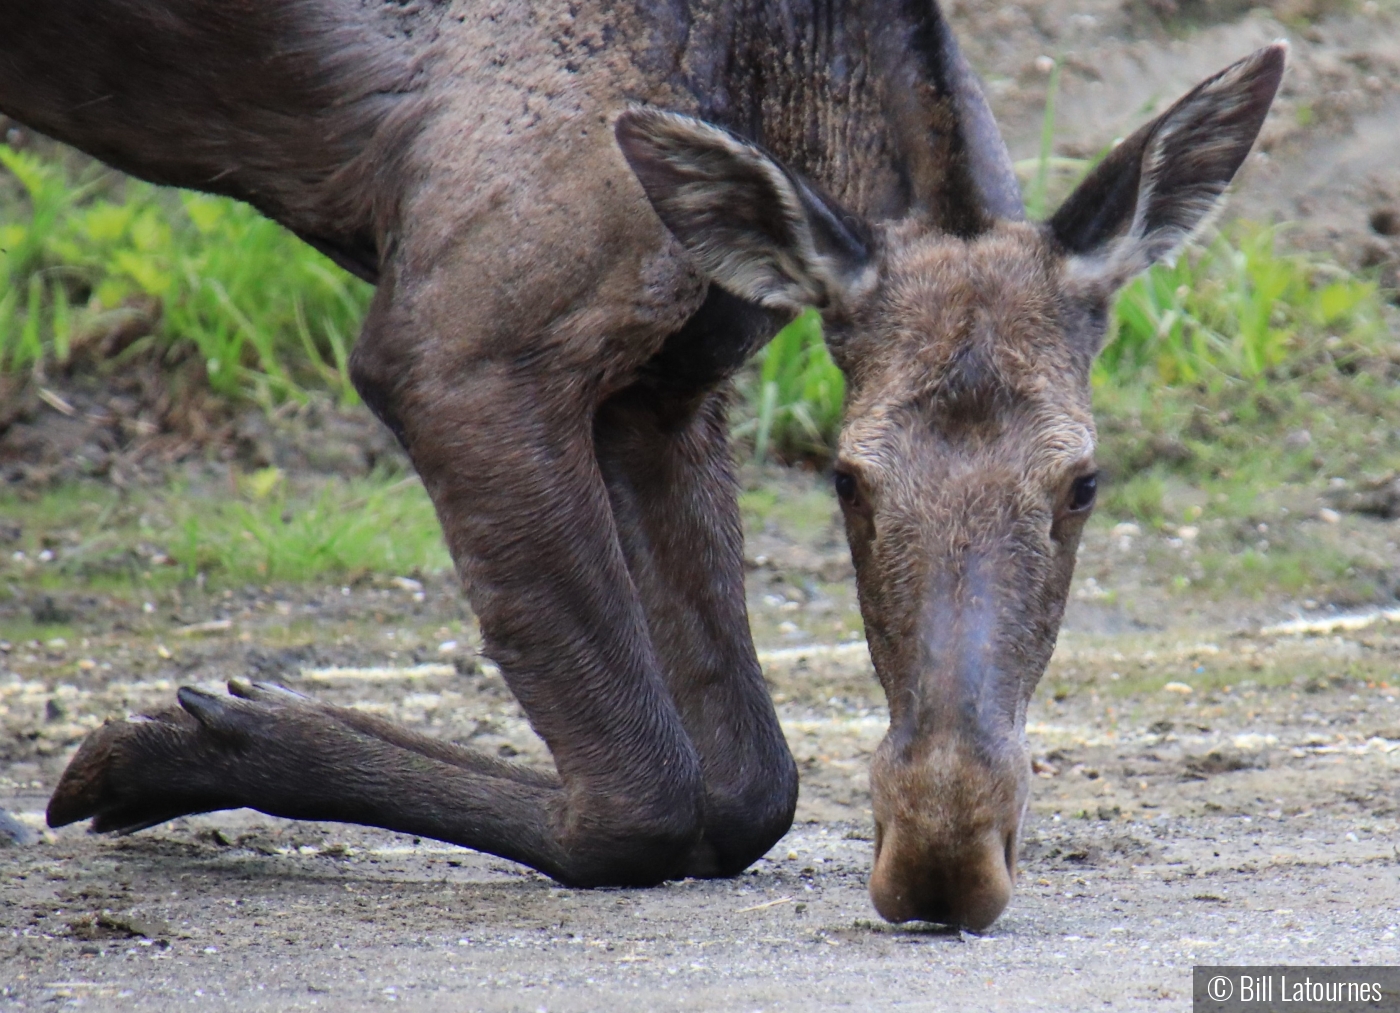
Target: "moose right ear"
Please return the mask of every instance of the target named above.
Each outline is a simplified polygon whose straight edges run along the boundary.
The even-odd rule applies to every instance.
[[[1287,43],[1280,42],[1260,50],[1201,83],[1162,115],[1120,144],[1083,181],[1049,221],[1049,228],[1062,247],[1074,256],[1074,273],[1106,295],[1152,264],[1173,255],[1219,206],[1226,188],[1252,147],[1278,88],[1286,61]]]
[[[757,147],[720,128],[691,117],[645,108],[627,110],[615,124],[617,142],[659,217],[711,280],[732,293],[774,309],[798,311],[810,305],[822,308],[843,303],[870,283],[873,276],[870,228]]]

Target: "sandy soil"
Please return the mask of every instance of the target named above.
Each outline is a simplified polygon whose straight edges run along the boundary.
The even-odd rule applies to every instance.
[[[1347,266],[1380,267],[1384,282],[1396,289],[1400,251],[1400,53],[1400,9],[1392,2],[1333,3],[1328,0],[1276,0],[1256,6],[1230,0],[1033,0],[1004,4],[968,1],[949,5],[956,30],[972,63],[983,73],[992,106],[1016,160],[1038,156],[1050,67],[1055,59],[1062,63],[1054,130],[1055,155],[1088,158],[1133,130],[1203,78],[1272,39],[1287,38],[1292,46],[1288,73],[1255,152],[1238,178],[1228,214],[1260,221],[1291,221],[1289,236],[1301,245],[1331,251]]]
[[[1379,616],[1353,629],[1323,625],[1303,634],[1268,629],[1247,609],[1218,608],[1216,624],[1189,615],[1148,628],[1125,599],[1107,605],[1094,590],[1142,579],[1142,561],[1099,531],[1089,578],[1080,576],[1067,630],[1032,712],[1029,731],[1038,770],[1017,895],[1009,911],[986,936],[879,924],[864,892],[872,845],[866,765],[886,723],[883,701],[859,642],[827,648],[791,644],[845,613],[849,588],[820,533],[802,542],[775,525],[753,535],[750,595],[775,697],[804,776],[797,826],[761,863],[731,882],[682,882],[653,890],[570,891],[509,863],[439,844],[338,825],[294,824],[243,811],[182,820],[124,839],[95,838],[72,826],[0,855],[0,1010],[75,1005],[96,1009],[364,1009],[393,1002],[428,1010],[705,1009],[1184,1009],[1193,963],[1400,961],[1400,856],[1396,784],[1400,769],[1400,629]],[[37,831],[49,788],[81,735],[105,717],[165,705],[180,682],[212,687],[229,675],[259,675],[530,763],[545,755],[495,671],[478,661],[451,586],[385,585],[222,594],[149,613],[140,604],[91,597],[74,643],[18,643],[0,655],[0,803]]]

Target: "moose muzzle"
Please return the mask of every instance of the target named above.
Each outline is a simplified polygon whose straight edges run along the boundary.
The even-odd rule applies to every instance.
[[[1009,902],[1015,878],[1017,841],[1029,791],[1029,757],[1024,743],[1025,695],[1019,665],[1008,663],[1007,626],[1017,626],[1016,603],[997,590],[984,561],[971,558],[959,567],[945,569],[931,582],[913,642],[886,659],[895,669],[886,680],[892,724],[872,763],[873,812],[876,826],[875,862],[869,889],[878,912],[889,921],[927,920],[979,930],[991,925]]]

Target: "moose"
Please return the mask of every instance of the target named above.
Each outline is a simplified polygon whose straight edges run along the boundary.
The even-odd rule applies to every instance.
[[[132,832],[182,815],[245,806],[280,817],[360,823],[441,840],[516,860],[572,886],[649,885],[680,877],[732,877],[760,857],[791,827],[798,776],[760,672],[745,609],[741,528],[725,414],[735,371],[797,312],[816,306],[849,394],[834,467],[873,664],[888,699],[891,724],[871,766],[875,843],[870,895],[883,918],[988,927],[1010,901],[1030,778],[1025,709],[1056,642],[1080,538],[1097,490],[1089,375],[1117,288],[1174,252],[1213,211],[1250,150],[1282,78],[1287,46],[1275,43],[1209,78],[1112,150],[1046,222],[1027,221],[1010,160],[979,86],[934,0],[529,0],[51,0],[0,5],[0,112],[133,175],[243,199],[377,288],[350,364],[357,391],[405,447],[433,502],[485,646],[554,759],[554,771],[513,764],[270,684],[230,681],[228,696],[182,687],[176,708],[100,726],[73,756],[47,808],[52,827],[90,818],[93,832]]]

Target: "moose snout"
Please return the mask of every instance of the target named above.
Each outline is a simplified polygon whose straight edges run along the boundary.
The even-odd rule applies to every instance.
[[[957,746],[932,749],[918,758],[899,757],[886,739],[872,766],[872,795],[876,828],[875,859],[869,886],[872,902],[882,917],[893,923],[922,920],[981,930],[991,925],[1010,901],[1016,874],[1016,849],[1029,781],[1029,763],[1020,747],[992,762]]]
[[[870,780],[877,841],[869,892],[879,913],[890,922],[925,920],[979,930],[991,925],[1009,903],[1015,878],[1017,842],[1030,784],[1030,766],[1023,735],[1026,658],[1012,647],[1024,612],[1013,590],[999,580],[996,553],[973,551],[949,554],[933,570],[912,636],[876,638],[873,651],[890,704],[891,727],[873,758]]]

